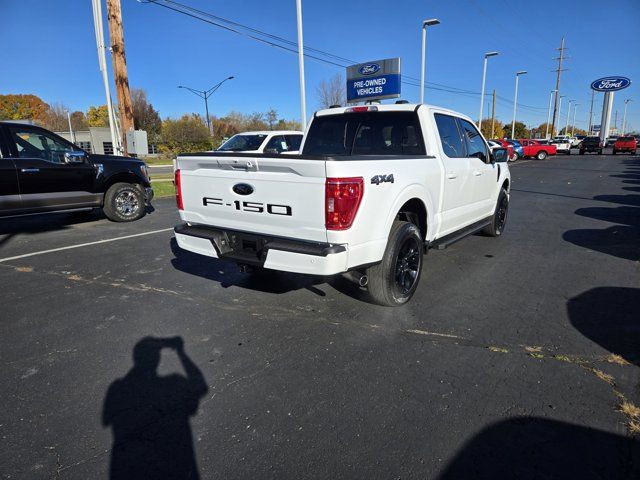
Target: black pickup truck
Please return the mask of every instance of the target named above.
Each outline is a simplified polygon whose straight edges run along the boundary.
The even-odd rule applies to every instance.
[[[144,215],[153,194],[146,164],[134,158],[105,155],[91,154],[49,131],[36,126],[9,122],[0,122],[0,217],[59,211],[77,211],[101,208],[111,221],[124,222],[136,220]]]

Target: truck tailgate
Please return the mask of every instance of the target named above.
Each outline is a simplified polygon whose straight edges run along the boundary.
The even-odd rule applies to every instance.
[[[180,171],[180,180],[184,211],[180,212],[182,220],[192,223],[248,232],[320,242],[326,242],[324,202],[325,194],[325,162],[320,160],[308,160],[284,157],[280,158],[267,157],[184,155],[177,158],[177,167]]]

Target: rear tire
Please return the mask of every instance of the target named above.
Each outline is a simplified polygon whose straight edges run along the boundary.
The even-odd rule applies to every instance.
[[[104,203],[103,210],[108,219],[115,222],[128,222],[137,220],[141,218],[145,215],[145,200],[143,192],[139,185],[127,183],[116,183],[107,190],[104,199]]]
[[[499,237],[502,233],[506,225],[509,202],[509,197],[506,189],[502,188],[497,201],[491,224],[483,229],[483,234],[493,237]]]
[[[547,157],[547,152],[545,151],[539,151],[536,155],[536,159],[539,160],[545,160]]]
[[[387,245],[381,262],[367,269],[368,283],[368,293],[371,300],[378,305],[396,307],[407,303],[414,294],[420,279],[423,262],[423,240],[418,227],[414,224],[402,221],[395,221],[390,232]]]
[[[586,153],[582,150],[580,150],[579,153],[579,155],[583,155]]]

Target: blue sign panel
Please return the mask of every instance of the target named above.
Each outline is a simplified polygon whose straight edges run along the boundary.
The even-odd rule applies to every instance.
[[[399,96],[401,92],[401,74],[389,74],[349,80],[347,82],[347,102],[355,102],[372,98],[389,98]]]
[[[593,124],[592,129],[594,132],[599,132],[601,129],[601,125],[594,125]]]
[[[629,78],[620,76],[613,76],[609,77],[604,77],[594,81],[591,85],[591,89],[602,92],[618,91],[628,87],[631,83],[631,80]]]
[[[396,98],[400,96],[401,89],[400,58],[392,58],[388,59],[375,60],[346,67],[346,78],[347,102],[352,103],[362,101],[369,101]]]

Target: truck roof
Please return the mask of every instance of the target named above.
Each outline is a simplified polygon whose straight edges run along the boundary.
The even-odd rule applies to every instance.
[[[378,111],[417,111],[418,108],[425,108],[431,110],[435,110],[439,112],[447,113],[464,118],[474,123],[472,119],[466,115],[456,111],[435,105],[412,103],[404,103],[400,104],[381,104],[365,105],[369,107],[376,107]],[[359,106],[351,105],[352,106],[338,107],[320,110],[315,113],[315,116],[322,116],[344,114],[347,110]]]
[[[303,135],[303,131],[287,130],[266,130],[262,131],[252,131],[240,132],[235,135],[285,135],[296,134]]]

